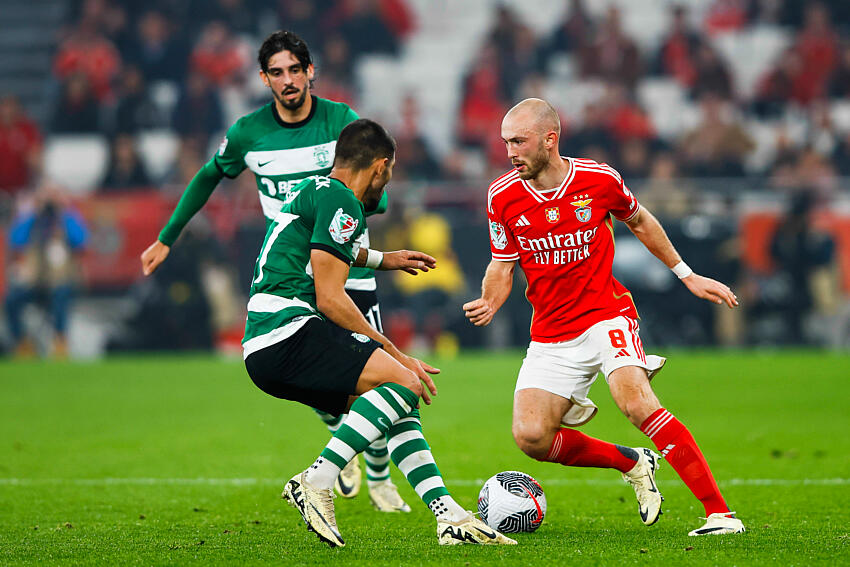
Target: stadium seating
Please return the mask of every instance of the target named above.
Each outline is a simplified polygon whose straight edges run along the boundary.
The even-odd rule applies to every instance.
[[[74,194],[81,195],[95,190],[105,174],[109,153],[109,147],[105,137],[98,135],[54,135],[46,140],[44,155],[44,171],[49,178],[66,187]]]

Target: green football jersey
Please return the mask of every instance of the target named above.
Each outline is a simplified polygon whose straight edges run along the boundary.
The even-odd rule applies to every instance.
[[[310,259],[312,249],[321,249],[334,255],[350,265],[356,257],[365,228],[364,207],[349,188],[337,180],[322,176],[315,176],[290,189],[290,198],[271,222],[255,266],[248,306],[248,314],[243,342],[244,356],[290,337],[312,317],[321,317],[316,305],[316,296]]]
[[[239,119],[228,131],[215,157],[215,163],[223,175],[234,178],[247,168],[255,175],[260,202],[268,225],[281,209],[292,197],[292,189],[306,178],[317,175],[324,176],[331,171],[338,137],[344,126],[359,118],[357,114],[345,104],[313,96],[311,111],[307,118],[297,123],[285,123],[279,116],[273,101],[258,110]],[[374,271],[367,268],[352,268],[346,289],[376,290]],[[368,234],[366,234],[363,246],[368,248]],[[381,202],[386,210],[386,196]]]

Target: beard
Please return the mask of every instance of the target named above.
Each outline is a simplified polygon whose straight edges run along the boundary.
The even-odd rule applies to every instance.
[[[364,198],[364,210],[367,212],[372,212],[377,210],[384,192],[385,185],[383,185],[378,189],[373,189],[367,192]]]
[[[299,96],[293,101],[288,101],[284,98],[284,94],[282,93],[279,94],[273,91],[275,99],[285,108],[288,110],[293,111],[297,110],[302,107],[306,100],[307,94],[307,90],[306,88],[301,91]]]
[[[519,177],[524,180],[535,179],[548,163],[549,157],[541,144],[536,155],[530,157],[527,163],[523,162],[515,164],[513,165],[525,165],[527,169],[523,172],[519,172]]]

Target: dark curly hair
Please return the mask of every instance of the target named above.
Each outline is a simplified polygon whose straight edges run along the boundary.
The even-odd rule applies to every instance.
[[[261,68],[264,72],[268,72],[268,64],[271,57],[277,53],[286,50],[291,52],[299,62],[304,72],[312,64],[312,60],[307,43],[294,33],[287,30],[278,30],[267,37],[263,42],[259,50],[258,59]]]

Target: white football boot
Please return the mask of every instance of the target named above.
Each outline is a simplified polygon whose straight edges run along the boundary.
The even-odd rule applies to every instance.
[[[320,540],[324,541],[331,547],[343,547],[345,543],[337,527],[333,502],[334,494],[332,489],[317,489],[305,481],[306,471],[298,474],[289,480],[282,494],[282,498],[299,511],[309,530],[317,534]]]
[[[639,458],[633,469],[622,475],[624,480],[633,487],[639,504],[639,514],[644,524],[649,525],[654,524],[662,513],[661,506],[664,499],[657,487],[655,480],[656,471],[660,468],[660,456],[646,448],[635,448]]]
[[[362,480],[362,475],[358,456],[356,455],[341,471],[335,482],[335,488],[337,493],[344,498],[353,498],[358,495],[361,488]]]
[[[369,482],[369,496],[373,506],[377,511],[384,512],[402,512],[407,513],[411,511],[410,507],[400,496],[397,488],[390,479],[375,483]]]
[[[735,517],[734,512],[728,512],[726,513],[713,513],[705,518],[706,522],[702,527],[689,532],[688,536],[716,535],[742,533],[747,531],[741,520]]]
[[[470,512],[468,517],[458,522],[452,522],[445,520],[438,520],[437,527],[437,533],[440,545],[480,544],[489,545],[517,545],[516,541],[487,526],[484,522],[477,518]]]

